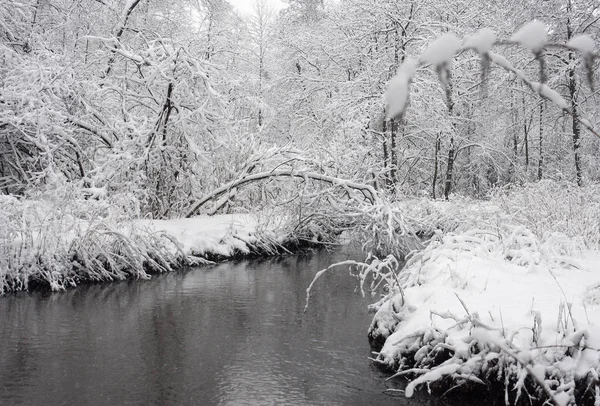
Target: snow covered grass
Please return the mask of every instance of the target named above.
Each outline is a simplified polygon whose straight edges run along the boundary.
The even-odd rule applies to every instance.
[[[35,285],[45,285],[54,290],[64,289],[84,281],[104,281],[121,280],[129,277],[148,278],[150,273],[168,271],[174,266],[181,264],[185,258],[179,254],[175,241],[162,234],[131,224],[125,229],[116,227],[116,223],[104,220],[100,214],[87,214],[84,219],[75,217],[74,206],[65,203],[57,205],[47,201],[18,200],[7,196],[1,196],[0,225],[0,294],[12,291],[25,290]]]
[[[395,205],[397,211],[402,211],[404,219],[410,219],[410,226],[419,234],[432,235],[438,232],[462,232],[474,229],[496,230],[506,224],[523,225],[544,241],[555,234],[563,234],[578,243],[593,249],[600,248],[600,222],[595,220],[600,214],[600,185],[580,187],[569,183],[562,183],[546,180],[540,182],[519,186],[513,185],[495,190],[487,200],[477,200],[459,196],[451,196],[450,202],[427,199],[407,199]]]
[[[185,265],[212,263],[213,260],[253,254],[272,255],[282,251],[284,241],[273,232],[260,227],[255,215],[226,215],[175,220],[125,220],[121,209],[107,206],[100,202],[65,199],[37,201],[33,200],[20,200],[7,196],[0,196],[0,290],[0,295],[12,291],[26,290],[34,286],[47,286],[53,290],[62,290],[85,281],[95,282],[121,280],[128,278],[149,278],[151,274],[170,271]]]
[[[523,225],[532,230],[539,238],[546,239],[557,233],[564,234],[589,248],[600,249],[600,223],[598,219],[600,214],[600,185],[594,185],[579,187],[569,183],[558,183],[550,181],[543,181],[538,183],[508,190],[503,189],[494,193],[491,201],[516,222]]]

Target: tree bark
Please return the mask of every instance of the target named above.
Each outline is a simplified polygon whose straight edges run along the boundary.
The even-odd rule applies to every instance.
[[[576,179],[578,186],[582,186],[583,181],[582,176],[581,160],[579,152],[580,148],[580,143],[581,131],[579,123],[579,114],[577,100],[577,85],[575,73],[575,58],[573,52],[569,52],[568,56],[569,66],[567,72],[568,77],[567,82],[571,104],[572,120],[572,140],[574,155],[575,170],[576,174]],[[571,0],[569,0],[567,4],[567,42],[571,39],[573,35],[571,23],[572,4]]]
[[[434,169],[432,185],[432,198],[436,200],[436,191],[438,174],[439,160],[439,154],[441,147],[441,141],[439,133],[436,137],[435,145],[434,164]]]
[[[450,142],[450,148],[448,154],[447,169],[444,190],[444,196],[445,200],[449,200],[449,194],[451,193],[453,176],[453,170],[455,159],[455,148],[454,137],[451,137]]]
[[[543,149],[543,120],[544,104],[543,101],[540,105],[539,120],[539,144],[538,173],[538,181],[542,180],[543,174],[543,162],[544,158]]]

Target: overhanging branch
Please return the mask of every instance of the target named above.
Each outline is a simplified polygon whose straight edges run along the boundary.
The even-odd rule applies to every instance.
[[[375,204],[379,202],[379,198],[376,191],[372,186],[353,182],[346,180],[318,173],[289,170],[275,170],[273,171],[263,172],[250,175],[237,179],[217,189],[206,195],[196,202],[186,215],[186,218],[190,218],[205,204],[232,189],[249,183],[271,178],[276,177],[284,177],[308,179],[329,183],[340,187],[349,191],[354,190],[359,191],[370,204]]]

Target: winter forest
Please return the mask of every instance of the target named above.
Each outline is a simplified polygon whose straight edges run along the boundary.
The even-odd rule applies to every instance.
[[[0,0],[0,304],[22,291],[70,291],[82,284],[136,279],[141,284],[155,275],[202,265],[207,269],[229,259],[264,258],[353,244],[361,255],[324,265],[302,289],[304,314],[318,313],[328,278],[356,278],[357,290],[370,299],[371,325],[362,325],[374,351],[371,362],[405,385],[396,391],[408,398],[437,389],[490,395],[501,404],[600,405],[600,53],[600,3],[596,0],[513,0],[476,2],[463,0],[286,0],[281,8],[266,0],[248,0],[253,10],[245,13],[226,0]],[[11,358],[0,351],[0,366]]]

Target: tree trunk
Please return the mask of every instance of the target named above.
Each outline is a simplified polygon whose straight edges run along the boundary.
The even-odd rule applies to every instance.
[[[167,145],[167,136],[168,122],[170,118],[173,109],[172,96],[173,89],[174,87],[173,82],[169,82],[167,89],[166,99],[163,108],[163,113],[162,136],[162,145],[165,146]]]
[[[399,121],[392,119],[390,119],[390,173],[390,186],[395,189],[397,181],[397,157],[396,155],[397,151],[397,134]]]
[[[436,190],[438,174],[439,160],[439,154],[441,147],[441,141],[439,133],[436,137],[435,145],[434,164],[434,169],[432,185],[432,198],[436,200]]]
[[[451,193],[453,176],[453,170],[455,159],[455,150],[454,137],[451,137],[450,142],[450,148],[448,154],[447,170],[445,182],[444,193],[444,197],[447,201],[449,198],[449,194]]]
[[[538,181],[542,180],[543,174],[543,162],[544,158],[543,149],[543,120],[544,104],[543,101],[540,105],[539,120],[539,148],[538,171]]]
[[[437,71],[441,83],[445,85],[446,103],[449,117],[452,121],[452,129],[453,133],[450,139],[450,146],[448,154],[447,169],[444,190],[444,196],[447,201],[452,188],[453,171],[456,155],[455,149],[454,134],[456,134],[456,123],[453,119],[454,111],[454,104],[452,96],[452,90],[451,73],[449,67],[443,67]],[[443,79],[445,74],[445,82]]]
[[[385,182],[385,186],[388,187],[390,182],[389,179],[389,173],[388,171],[390,166],[389,163],[389,155],[387,141],[387,121],[385,117],[385,109],[384,114],[382,120],[383,120],[382,125],[382,131],[383,137],[382,142],[383,154],[384,176]]]
[[[572,136],[574,156],[575,165],[576,179],[578,186],[582,186],[582,171],[579,151],[580,147],[580,141],[581,131],[579,121],[579,115],[577,101],[577,84],[575,74],[575,58],[573,52],[569,52],[568,56],[569,66],[567,72],[568,77],[567,82],[571,104],[572,118]],[[571,39],[573,35],[570,18],[572,11],[572,2],[569,0],[567,4],[567,42]]]
[[[575,73],[573,69],[569,68],[568,74],[569,76],[568,82],[569,94],[571,99],[572,121],[572,136],[576,179],[578,186],[582,186],[582,172],[580,154],[580,140],[581,132],[579,122],[579,117],[577,101]]]
[[[526,119],[524,115],[523,122],[524,138],[525,162],[525,169],[526,179],[528,179],[528,172],[530,160],[529,153],[529,144],[528,135],[532,125],[533,121],[533,114],[528,124]],[[524,94],[522,98],[523,108],[523,112],[527,111],[526,110],[525,97]]]
[[[509,132],[509,147],[512,142],[513,159],[510,164],[509,171],[509,176],[510,182],[516,182],[516,177],[518,161],[518,131],[517,127],[518,123],[518,114],[516,108],[514,93],[511,97],[510,107],[511,125]]]
[[[135,0],[130,3],[128,9],[124,10],[123,19],[115,36],[117,43],[119,43],[122,36],[124,32],[129,18],[131,14],[140,2],[142,0]],[[109,59],[107,68],[104,74],[104,77],[107,77],[111,71],[116,58],[116,52],[113,50]]]

